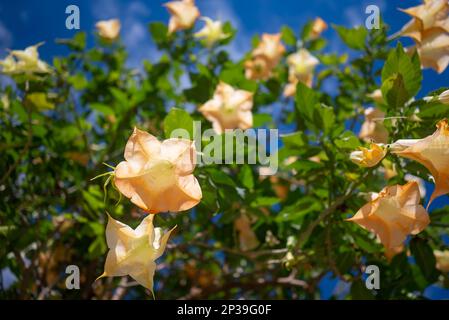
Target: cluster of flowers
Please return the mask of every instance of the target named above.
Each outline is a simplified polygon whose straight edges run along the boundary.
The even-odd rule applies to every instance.
[[[403,250],[403,244],[409,234],[417,234],[426,228],[430,221],[428,213],[420,203],[421,196],[418,181],[411,181],[404,185],[387,186],[379,194],[373,194],[372,200],[358,211],[350,220],[377,234],[384,247],[386,256],[390,258]],[[428,205],[437,197],[449,193],[449,125],[447,120],[441,120],[437,125],[437,129],[434,134],[422,139],[407,139],[399,140],[389,145],[377,144],[373,143],[370,148],[361,148],[361,150],[352,152],[350,156],[352,161],[364,167],[374,167],[386,156],[387,152],[419,162],[429,170],[435,180],[435,189],[432,194]]]
[[[365,113],[365,121],[358,136],[366,141],[372,142],[369,148],[362,147],[358,150],[351,153],[350,157],[353,162],[364,167],[373,167],[383,162],[387,180],[396,174],[394,169],[385,158],[388,152],[398,156],[414,160],[425,166],[431,173],[435,182],[435,188],[429,200],[428,207],[436,197],[449,193],[449,128],[447,120],[441,120],[437,125],[437,129],[434,134],[422,139],[403,139],[388,145],[389,132],[383,125],[384,113],[376,108],[366,108]],[[381,192],[372,194],[372,200],[364,206],[349,220],[376,234],[385,248],[385,255],[390,259],[396,254],[403,250],[405,241],[408,235],[418,233],[425,229],[430,221],[427,211],[420,204],[420,200],[423,195],[420,186],[423,182],[418,178],[412,177],[410,182],[402,186],[398,185],[385,187]],[[449,64],[449,3],[445,0],[425,0],[423,5],[401,10],[413,17],[396,35],[411,37],[416,43],[414,47],[406,49],[411,53],[418,51],[423,68],[432,68],[441,74]],[[449,271],[449,251],[434,251],[441,271]],[[382,93],[379,89],[369,95],[376,103],[383,103]],[[449,90],[440,94],[436,99],[442,103],[448,104]]]
[[[424,4],[403,10],[401,10],[413,18],[400,30],[399,35],[411,37],[415,41],[416,45],[410,49],[410,52],[417,50],[423,67],[432,68],[439,73],[443,72],[449,64],[449,3],[445,0],[424,0]]]

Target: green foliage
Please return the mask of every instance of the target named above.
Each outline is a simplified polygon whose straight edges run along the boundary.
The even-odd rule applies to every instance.
[[[189,113],[184,110],[176,108],[172,108],[164,120],[164,130],[166,138],[170,138],[173,131],[179,129],[183,129],[188,132],[189,136],[190,140],[193,140],[194,136],[194,127],[193,120],[190,116]]]
[[[416,53],[411,57],[403,50],[402,46],[399,42],[397,48],[391,51],[386,61],[382,70],[382,93],[384,98],[391,107],[396,108],[402,107],[408,100],[417,94],[421,86],[422,76],[420,64],[418,55]]]
[[[351,29],[341,26],[333,25],[334,29],[335,29],[342,40],[348,47],[353,49],[360,50],[364,49],[368,32],[365,27],[361,26]]]

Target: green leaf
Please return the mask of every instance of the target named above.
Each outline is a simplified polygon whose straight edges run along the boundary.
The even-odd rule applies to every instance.
[[[7,237],[5,236],[7,236],[13,231],[17,229],[16,226],[12,225],[4,225],[0,226],[0,235]]]
[[[337,32],[344,43],[350,48],[358,50],[362,50],[365,46],[365,44],[368,33],[364,26],[360,26],[350,29],[343,26],[333,25],[333,27]]]
[[[212,96],[215,86],[215,82],[211,79],[211,75],[209,74],[208,69],[204,70],[204,66],[199,64],[198,67],[201,73],[198,74],[194,73],[190,73],[190,78],[193,85],[192,87],[183,91],[184,94],[187,99],[195,103],[201,104],[207,101]]]
[[[271,115],[266,113],[258,113],[253,115],[253,126],[254,128],[261,127],[271,122],[273,119]]]
[[[438,277],[438,273],[435,267],[436,265],[436,259],[433,253],[432,249],[426,240],[416,237],[411,240],[410,244],[410,248],[411,252],[415,259],[416,263],[420,269],[423,275],[430,284],[436,281]]]
[[[82,90],[86,88],[88,84],[88,82],[84,75],[81,73],[77,73],[74,75],[69,77],[68,82],[73,85],[73,87],[77,90]]]
[[[329,133],[335,123],[335,116],[333,108],[325,105],[323,104],[318,104],[316,108],[314,110],[314,122],[316,126],[324,131],[324,133]]]
[[[310,51],[317,51],[321,50],[326,46],[327,42],[324,38],[320,38],[310,41],[308,48]]]
[[[301,34],[301,40],[305,42],[305,41],[309,40],[312,31],[313,25],[314,20],[311,20],[307,22],[302,29]]]
[[[105,115],[114,115],[115,113],[113,109],[113,108],[108,105],[100,103],[92,103],[91,102],[90,107],[92,110],[95,110]]]
[[[218,184],[227,185],[231,187],[235,188],[236,186],[235,182],[230,178],[227,174],[220,170],[212,168],[207,169],[208,174],[209,173],[212,180],[215,184]]]
[[[242,66],[238,65],[229,66],[224,68],[219,77],[220,80],[236,88],[252,92],[256,91],[258,86],[256,81],[246,79]]]
[[[165,42],[168,40],[168,30],[167,25],[161,22],[153,22],[149,24],[149,30],[151,34],[154,41],[157,45],[159,47]]]
[[[449,118],[449,105],[443,104],[437,102],[433,102],[425,105],[419,108],[420,112],[419,111],[418,117],[422,119],[429,119],[434,121],[437,120],[444,118]]]
[[[293,133],[281,135],[281,138],[286,147],[292,149],[299,148],[303,148],[306,144],[306,139],[307,139],[303,131],[299,131]]]
[[[77,32],[72,39],[67,39],[57,40],[58,43],[61,43],[66,45],[72,50],[77,51],[81,51],[85,49],[86,45],[86,33],[84,32]]]
[[[361,280],[357,280],[352,283],[350,292],[353,300],[374,300],[375,298],[371,292],[371,291],[367,289],[365,283]]]
[[[117,88],[113,87],[109,89],[114,98],[116,102],[116,103],[120,108],[121,109],[126,110],[128,107],[130,103],[129,102],[128,95],[123,91]]]
[[[271,206],[279,202],[280,201],[278,198],[272,197],[258,197],[252,202],[251,203],[251,207],[255,208],[263,206]]]
[[[396,48],[390,52],[382,70],[382,82],[391,81],[391,77],[400,74],[402,78],[404,88],[407,94],[407,100],[411,98],[417,94],[421,86],[422,76],[421,68],[419,58],[416,53],[411,57],[403,50],[402,46],[399,42]],[[387,88],[391,87],[390,83],[381,93],[388,92]],[[386,96],[384,94],[384,99],[388,101]],[[400,83],[396,83],[393,85],[400,85]]]
[[[172,132],[178,129],[182,129],[187,131],[191,140],[195,139],[194,138],[194,125],[193,120],[188,112],[184,110],[177,108],[172,108],[164,120],[164,131],[166,139],[171,137]]]
[[[345,149],[355,149],[361,146],[359,139],[356,137],[352,131],[346,131],[342,134],[341,134],[339,138],[334,141],[335,145],[340,148]]]
[[[296,37],[293,31],[290,27],[286,26],[283,26],[281,29],[281,33],[283,42],[288,45],[291,46],[295,46],[296,44]]]
[[[245,188],[250,189],[250,190],[254,188],[254,182],[253,173],[250,166],[248,165],[243,165],[239,173],[238,177],[240,181]]]
[[[405,105],[405,104],[410,98],[405,86],[402,75],[399,73],[394,74],[383,82],[381,88],[382,94],[385,100],[389,106],[396,109],[401,107]]]
[[[47,98],[47,94],[43,92],[37,92],[26,95],[25,103],[41,111],[54,109],[54,105],[53,103],[48,101]]]
[[[315,107],[318,103],[318,96],[312,89],[308,87],[300,81],[297,85],[295,100],[296,104],[296,108],[298,115],[299,120],[306,122],[302,124],[302,128],[299,128],[303,130],[305,129],[304,125],[309,124],[307,125],[313,128],[315,123],[313,115]]]

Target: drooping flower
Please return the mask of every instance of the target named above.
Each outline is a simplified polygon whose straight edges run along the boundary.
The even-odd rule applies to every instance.
[[[296,86],[299,81],[310,87],[312,86],[314,68],[319,64],[319,60],[311,54],[308,50],[304,49],[300,49],[299,51],[288,56],[287,61],[289,68],[289,84],[287,84],[284,90],[284,96],[288,97],[293,96],[296,92]]]
[[[385,156],[387,152],[386,148],[383,146],[378,144],[372,143],[370,148],[360,147],[360,150],[354,151],[350,154],[351,161],[362,167],[372,167],[378,164]]]
[[[200,20],[204,20],[206,24],[203,28],[194,35],[196,38],[200,38],[205,40],[207,47],[213,46],[216,42],[227,38],[230,34],[226,34],[223,30],[223,25],[221,21],[214,21],[208,17],[204,17]]]
[[[254,232],[251,228],[251,222],[248,217],[243,213],[240,217],[235,220],[234,224],[235,228],[238,232],[239,235],[240,247],[242,251],[246,251],[251,250],[255,248],[260,244]]]
[[[154,215],[150,214],[144,218],[138,227],[134,229],[114,219],[108,215],[108,223],[106,229],[106,239],[109,250],[107,255],[103,274],[97,278],[97,280],[103,277],[130,276],[141,285],[148,289],[153,293],[153,279],[156,268],[156,260],[163,255],[168,240],[171,233],[175,227],[163,235],[161,228],[154,228],[153,221]]]
[[[38,47],[44,43],[40,43],[33,46],[29,46],[24,50],[12,50],[8,56],[4,60],[0,61],[0,65],[2,66],[2,72],[9,75],[16,74],[51,73],[49,65],[39,59]]]
[[[365,229],[375,233],[385,248],[385,253],[388,259],[392,258],[396,254],[402,251],[404,242],[409,234],[413,235],[417,234],[426,228],[430,221],[427,211],[419,204],[421,198],[418,185],[414,180],[404,185],[387,186],[371,201],[364,206],[351,218],[347,220],[356,223]]]
[[[310,34],[310,39],[317,39],[321,34],[323,32],[328,28],[327,24],[324,20],[319,17],[318,17],[313,21]]]
[[[135,205],[148,212],[155,213],[170,211],[175,212],[187,210],[198,204],[202,196],[201,189],[197,180],[192,173],[195,167],[196,150],[192,141],[174,138],[159,142],[157,138],[148,133],[135,128],[126,145],[124,154],[125,160],[119,163],[115,170],[114,182],[119,191],[131,200]]]
[[[416,45],[416,49],[419,55],[421,62],[422,68],[431,68],[440,73],[441,73],[446,69],[449,64],[449,33],[440,31],[436,29],[432,29],[427,31],[422,34],[422,39],[420,43]]]
[[[281,41],[281,33],[273,34],[265,34],[262,35],[261,41],[251,54],[251,58],[245,62],[245,75],[248,79],[257,80],[265,80],[271,77],[273,70],[279,62],[285,52],[285,47]]]
[[[449,32],[449,5],[447,0],[425,0],[424,4],[406,9],[399,9],[412,17],[412,20],[407,23],[400,31],[400,35],[410,37],[419,42],[421,42],[423,37],[423,33],[428,30],[433,29],[440,32]]]
[[[388,142],[388,138],[389,134],[387,129],[383,126],[383,119],[385,115],[381,110],[374,108],[366,108],[364,114],[365,112],[365,120],[361,128],[359,135],[360,138],[368,142],[382,143],[385,144]]]
[[[434,254],[436,259],[436,268],[441,271],[446,273],[449,272],[449,250],[439,251],[441,250],[434,250]]]
[[[171,15],[171,17],[169,21],[168,32],[171,33],[182,30],[190,29],[194,24],[196,20],[200,15],[200,11],[198,9],[195,5],[194,0],[183,0],[179,1],[173,1],[163,4],[168,10]]]
[[[435,188],[432,194],[428,206],[436,198],[449,192],[449,125],[447,120],[441,120],[437,125],[437,130],[431,135],[423,139],[407,139],[399,140],[392,144],[390,147],[391,152],[403,157],[414,160],[420,163],[428,169],[434,178],[435,182]]]
[[[106,40],[112,41],[117,39],[119,35],[121,27],[121,24],[119,19],[111,19],[109,20],[105,20],[97,22],[95,26],[97,30],[100,37]]]
[[[208,120],[212,122],[213,129],[219,134],[223,133],[227,129],[235,129],[239,128],[244,130],[252,127],[253,123],[253,119],[251,110],[253,105],[253,93],[243,90],[236,89],[229,85],[221,81],[217,86],[212,99],[208,101],[199,108],[199,110]]]

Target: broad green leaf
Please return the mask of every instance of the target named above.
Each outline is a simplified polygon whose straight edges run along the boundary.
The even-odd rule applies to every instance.
[[[290,27],[286,26],[283,26],[281,29],[281,33],[283,42],[288,45],[291,46],[295,46],[296,44],[296,37],[293,31]]]
[[[360,50],[365,47],[366,40],[368,33],[365,27],[361,26],[350,29],[343,26],[333,25],[334,28],[337,32],[344,43],[349,47],[353,49]]]
[[[120,109],[125,110],[128,108],[130,103],[127,93],[117,88],[113,87],[109,89],[115,100],[116,104]]]
[[[313,40],[309,43],[308,48],[311,51],[317,51],[321,50],[326,47],[327,41],[323,38],[319,38]]]
[[[82,90],[86,88],[88,84],[88,82],[84,75],[81,73],[76,73],[76,74],[68,78],[69,83],[71,83],[76,90]]]
[[[303,122],[303,126],[305,125],[312,128],[316,129],[314,118],[314,110],[318,102],[318,97],[316,93],[312,89],[308,87],[300,81],[297,85],[295,100],[296,104],[296,109],[298,113],[298,120]],[[301,128],[298,128],[304,130],[305,127]]]
[[[243,186],[250,190],[254,188],[254,180],[253,173],[250,166],[248,165],[243,165],[238,175],[239,179]]]
[[[361,145],[359,140],[352,131],[345,131],[338,139],[334,140],[335,145],[340,148],[345,149],[350,149],[354,150],[355,149]]]
[[[382,84],[393,76],[400,74],[402,77],[403,85],[406,91],[408,99],[407,100],[415,96],[418,92],[421,86],[422,76],[421,68],[418,55],[416,53],[411,57],[405,52],[400,43],[398,43],[397,47],[391,51],[386,61],[382,70]],[[388,92],[384,88],[381,93]],[[386,102],[388,97],[384,96]],[[395,85],[400,85],[400,83],[395,83]],[[391,87],[391,84],[387,86]]]
[[[432,249],[426,240],[416,237],[411,240],[410,244],[410,248],[411,252],[415,259],[416,263],[420,269],[423,275],[429,283],[432,283],[438,279],[438,273],[435,267],[436,265],[436,259],[433,253]]]
[[[306,144],[306,139],[307,139],[303,131],[297,131],[299,132],[295,132],[288,134],[281,135],[281,138],[286,147],[292,149],[299,148],[303,148]]]
[[[149,24],[149,30],[155,43],[159,46],[158,47],[168,40],[168,29],[165,23],[159,22],[153,22]]]
[[[166,138],[170,138],[173,131],[180,129],[186,130],[189,135],[191,141],[194,139],[194,125],[193,120],[188,112],[184,110],[176,108],[172,108],[165,118],[164,121],[164,132]]]
[[[115,113],[112,107],[108,105],[100,103],[92,103],[91,102],[90,107],[92,110],[95,110],[105,115],[114,115]]]
[[[271,206],[279,202],[280,201],[278,198],[272,197],[258,197],[251,203],[251,207],[258,208],[256,207],[267,206]]]
[[[28,94],[25,99],[25,103],[41,111],[50,110],[54,109],[54,104],[47,99],[47,94],[43,92],[36,92],[34,93]]]
[[[357,280],[352,283],[350,292],[353,300],[371,300],[375,299],[375,298],[371,292],[371,291],[367,289],[365,283],[361,280]]]
[[[397,73],[391,76],[385,80],[382,84],[381,89],[383,97],[390,107],[397,109],[402,107],[408,101],[410,97],[405,87],[402,75],[403,74]]]
[[[211,169],[207,169],[208,174],[209,173],[212,180],[215,184],[218,184],[227,185],[231,187],[235,188],[236,186],[235,182],[231,179],[229,175],[220,170],[213,168],[209,168]]]
[[[323,104],[317,104],[316,108],[314,110],[314,122],[316,126],[324,131],[325,133],[329,133],[334,125],[335,121],[335,116],[333,108],[329,106],[327,106]]]

